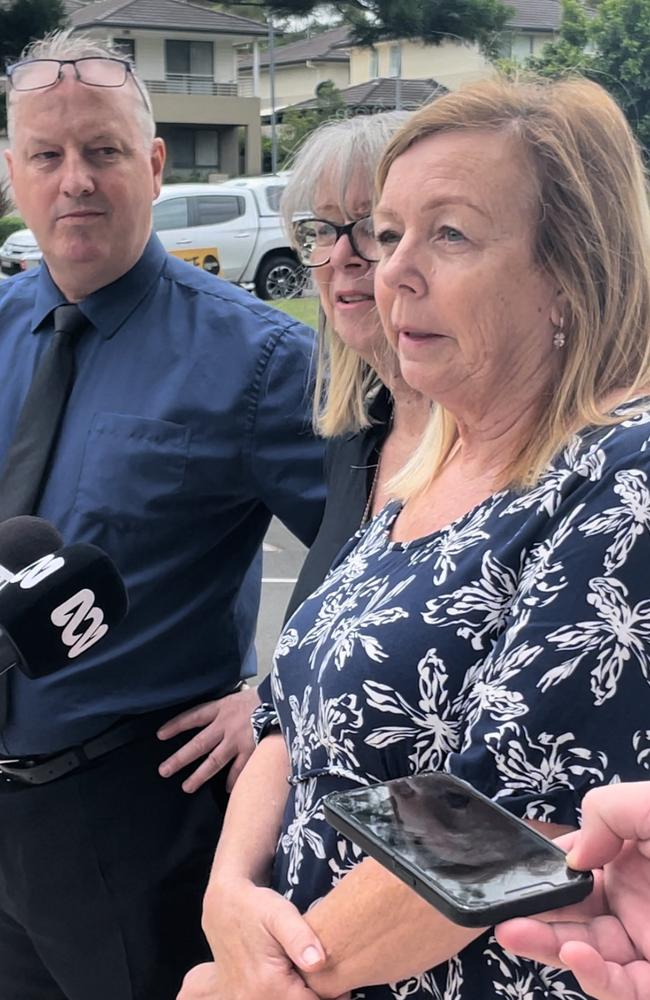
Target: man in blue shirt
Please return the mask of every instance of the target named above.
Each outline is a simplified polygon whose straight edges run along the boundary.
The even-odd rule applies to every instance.
[[[77,303],[88,323],[75,348],[76,373],[36,513],[58,527],[67,542],[95,542],[112,556],[127,584],[131,610],[123,624],[71,667],[35,681],[12,672],[6,721],[0,735],[0,767],[0,998],[9,1000],[174,1000],[185,970],[208,955],[200,931],[200,903],[224,808],[225,782],[185,796],[177,779],[160,779],[157,769],[183,738],[163,744],[155,737],[157,726],[186,707],[219,697],[225,740],[239,765],[250,750],[249,716],[257,695],[251,691],[235,692],[253,639],[260,581],[256,557],[272,513],[308,544],[314,536],[322,513],[321,449],[309,433],[309,365],[312,346],[310,332],[242,291],[167,255],[151,230],[151,204],[160,188],[164,159],[146,93],[128,64],[91,40],[62,33],[35,46],[9,73],[9,168],[18,207],[42,247],[45,266],[0,284],[0,462],[4,464],[32,378],[53,337],[52,311],[64,302]],[[45,777],[68,748],[76,748],[81,766],[52,781]],[[81,763],[90,744],[94,760]]]

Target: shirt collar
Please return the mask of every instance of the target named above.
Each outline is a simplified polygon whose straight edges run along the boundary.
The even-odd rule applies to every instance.
[[[105,340],[111,338],[140,303],[159,276],[167,259],[167,253],[156,236],[152,234],[140,258],[132,268],[114,282],[97,290],[79,303],[82,312]],[[44,260],[39,269],[34,307],[32,313],[31,332],[37,332],[56,307],[67,301],[53,280]]]

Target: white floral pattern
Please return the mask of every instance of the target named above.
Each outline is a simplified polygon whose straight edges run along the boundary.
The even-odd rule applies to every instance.
[[[607,573],[614,573],[625,561],[636,540],[650,528],[650,494],[645,473],[639,470],[627,470],[616,474],[616,484],[613,491],[620,499],[620,504],[588,519],[580,528],[588,537],[598,534],[614,534],[613,542],[607,548],[604,561],[604,568]]]
[[[291,786],[276,858],[273,884],[303,909],[326,894],[364,855],[325,822],[322,803],[327,792],[430,770],[446,770],[465,779],[518,815],[544,821],[577,825],[582,797],[592,785],[647,777],[650,766],[650,483],[649,417],[645,411],[616,426],[596,429],[575,437],[532,491],[498,493],[445,529],[410,543],[394,543],[389,535],[400,506],[393,502],[358,535],[318,590],[301,605],[288,624],[276,651],[273,687],[276,708],[292,758]],[[572,976],[507,954],[486,934],[450,960],[419,977],[353,991],[353,1000],[584,1000]]]

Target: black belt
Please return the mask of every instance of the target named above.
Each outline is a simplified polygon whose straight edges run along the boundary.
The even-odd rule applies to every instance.
[[[42,758],[26,758],[5,763],[0,760],[0,775],[20,783],[38,785],[53,781],[85,766],[91,762],[151,731],[154,727],[153,721],[145,715],[139,718],[134,718],[118,723],[99,735],[77,746],[71,747],[57,754]]]
[[[79,745],[70,747],[50,756],[40,757],[0,760],[0,775],[11,781],[33,785],[39,785],[48,783],[86,766],[93,761],[115,750],[155,731],[159,725],[185,710],[195,706],[197,702],[193,702],[154,711],[120,721],[95,737]],[[219,698],[235,692],[246,686],[246,681],[241,681],[233,689],[220,693]]]

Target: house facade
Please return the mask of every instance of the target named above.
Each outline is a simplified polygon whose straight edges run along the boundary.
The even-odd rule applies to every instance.
[[[189,0],[96,0],[90,3],[68,0],[69,22],[74,29],[99,39],[112,41],[132,59],[151,96],[158,134],[165,139],[168,153],[164,179],[187,180],[224,179],[242,174],[258,174],[261,166],[260,100],[238,76],[238,52],[240,46],[266,37],[267,27],[251,19],[221,13]]]
[[[377,43],[374,47],[353,47],[349,48],[350,66],[350,85],[356,85],[375,78],[400,76],[405,79],[421,79],[434,78],[447,89],[454,90],[467,83],[486,77],[493,72],[493,66],[482,54],[476,44],[446,38],[439,46],[397,39]],[[522,62],[531,55],[539,55],[545,44],[557,38],[561,23],[562,9],[558,0],[507,0],[507,5],[513,9],[513,13],[504,31],[500,34],[499,43],[501,56]]]
[[[303,40],[274,47],[274,71],[275,107],[276,111],[313,98],[318,84],[329,80],[340,90],[350,84],[350,60],[346,47],[349,37],[349,30],[344,27],[337,27]],[[242,53],[239,65],[239,80],[248,84],[250,92],[260,96],[262,117],[267,118],[271,111],[270,56],[268,49],[261,50],[253,43],[253,52]]]

